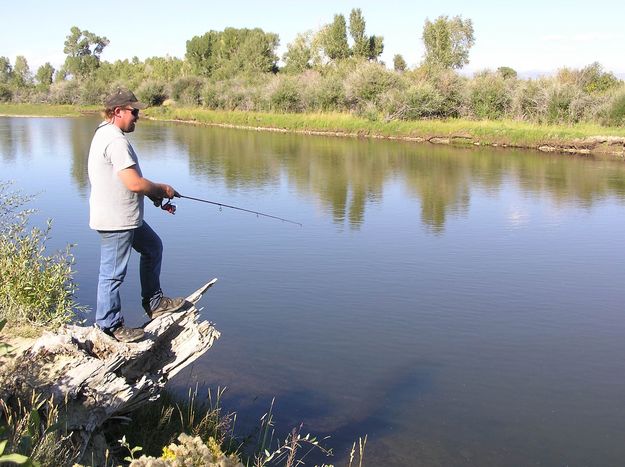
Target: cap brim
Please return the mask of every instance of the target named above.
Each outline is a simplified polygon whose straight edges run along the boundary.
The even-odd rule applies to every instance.
[[[148,106],[149,105],[139,102],[132,102],[127,105],[129,105],[135,109],[137,109],[142,110],[147,108]]]

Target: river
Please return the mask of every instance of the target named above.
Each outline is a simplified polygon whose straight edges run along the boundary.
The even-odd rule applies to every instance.
[[[625,163],[618,161],[488,148],[465,149],[401,142],[268,133],[140,120],[131,138],[146,177],[173,185],[182,194],[246,208],[301,222],[304,227],[189,200],[179,200],[175,217],[146,204],[146,219],[165,241],[162,281],[167,295],[184,296],[214,276],[220,280],[202,301],[202,316],[214,322],[223,335],[207,354],[169,384],[183,395],[189,387],[226,387],[223,406],[237,412],[237,429],[251,430],[276,398],[273,409],[277,430],[283,437],[294,425],[323,438],[336,455],[327,461],[345,466],[352,443],[366,434],[365,464],[395,466],[570,465],[621,465],[625,457],[625,317],[622,306],[625,301]],[[10,179],[25,193],[37,193],[35,222],[54,219],[50,248],[74,246],[79,303],[94,308],[99,251],[97,234],[89,230],[86,155],[97,119],[0,118],[0,180]],[[138,257],[133,257],[122,295],[127,325],[143,323],[139,294]]]

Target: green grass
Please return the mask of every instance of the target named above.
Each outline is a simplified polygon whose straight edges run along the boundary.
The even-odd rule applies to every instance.
[[[467,143],[467,138],[485,145],[509,145],[521,147],[534,148],[544,144],[570,144],[577,139],[595,136],[612,136],[625,137],[625,128],[603,127],[598,125],[582,124],[569,126],[559,125],[542,125],[508,120],[494,121],[476,121],[463,119],[406,121],[373,121],[344,113],[286,114],[276,114],[253,112],[214,111],[198,108],[160,107],[148,109],[146,115],[157,120],[166,119],[189,121],[206,124],[222,124],[238,126],[259,127],[304,132],[324,132],[366,136],[374,136],[396,138],[456,138],[458,143]]]
[[[179,120],[204,124],[262,128],[309,133],[320,132],[361,136],[396,138],[450,138],[457,144],[506,145],[525,148],[535,148],[542,145],[566,146],[574,144],[575,140],[596,136],[610,136],[625,137],[625,127],[605,127],[594,124],[556,125],[544,125],[518,121],[505,120],[493,121],[477,121],[464,119],[401,121],[370,120],[346,113],[321,113],[287,114],[232,111],[216,111],[195,107],[152,107],[143,112],[147,117],[157,120]],[[97,113],[98,107],[61,106],[42,104],[0,104],[0,115],[73,116],[78,116],[88,113]]]

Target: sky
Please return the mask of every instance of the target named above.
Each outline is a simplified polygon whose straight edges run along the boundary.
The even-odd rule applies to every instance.
[[[100,58],[107,61],[168,55],[183,58],[187,40],[211,30],[222,30],[227,27],[244,28],[258,27],[280,36],[279,56],[283,55],[287,45],[300,33],[319,30],[323,25],[331,22],[335,14],[342,14],[348,19],[352,8],[361,8],[366,24],[366,34],[383,36],[385,49],[381,59],[391,68],[394,54],[401,54],[411,68],[421,63],[424,50],[421,38],[424,22],[445,15],[452,17],[458,15],[473,22],[475,42],[463,72],[468,73],[505,66],[513,67],[522,77],[553,73],[563,67],[580,68],[597,61],[607,70],[625,79],[625,0],[526,0],[522,1],[452,0],[364,0],[356,1],[330,0],[298,1],[276,0],[252,1],[248,0],[214,1],[206,0],[86,2],[82,0],[19,0],[4,3],[0,23],[0,56],[6,56],[13,64],[17,55],[25,55],[32,72],[47,61],[57,68],[64,62],[63,44],[73,25],[111,40]]]

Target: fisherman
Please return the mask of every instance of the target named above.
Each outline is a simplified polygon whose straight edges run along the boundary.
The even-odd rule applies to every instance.
[[[160,284],[160,275],[162,256],[162,243],[160,238],[144,220],[144,195],[159,205],[164,198],[173,198],[176,192],[172,186],[162,183],[155,183],[143,177],[135,151],[126,137],[126,133],[133,133],[141,109],[147,108],[128,90],[118,90],[105,99],[105,120],[96,129],[91,143],[88,160],[88,172],[91,189],[89,201],[90,207],[90,227],[98,232],[101,238],[101,253],[97,297],[96,325],[106,333],[123,342],[133,342],[142,338],[144,333],[141,328],[131,328],[124,326],[119,289],[126,275],[131,249],[140,253],[140,277],[143,308],[151,319],[165,313],[178,311],[183,308],[184,298],[169,298],[164,296]]]

